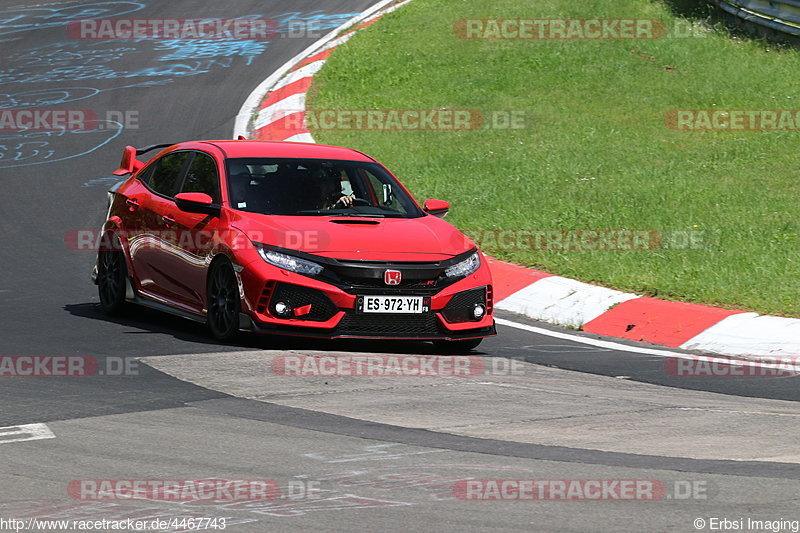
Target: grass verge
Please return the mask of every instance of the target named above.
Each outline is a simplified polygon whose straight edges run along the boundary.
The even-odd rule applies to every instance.
[[[420,198],[442,198],[454,204],[448,219],[462,230],[569,230],[642,229],[660,231],[666,239],[660,248],[637,251],[573,251],[552,249],[513,249],[489,246],[487,252],[499,258],[565,276],[651,296],[789,316],[800,316],[800,209],[800,185],[794,151],[800,131],[684,131],[667,128],[664,116],[672,110],[712,109],[800,109],[796,72],[800,71],[800,53],[754,40],[735,38],[718,28],[691,32],[690,36],[642,40],[465,40],[457,37],[453,23],[464,18],[588,18],[661,19],[669,30],[682,21],[671,6],[657,1],[559,0],[416,0],[364,30],[335,52],[315,80],[309,100],[309,109],[478,109],[490,118],[494,112],[517,111],[524,113],[524,129],[487,128],[467,131],[356,131],[316,129],[316,141],[364,150],[384,163]]]

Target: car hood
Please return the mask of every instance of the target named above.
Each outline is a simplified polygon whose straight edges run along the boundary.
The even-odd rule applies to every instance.
[[[333,258],[396,261],[435,261],[444,260],[474,248],[475,244],[448,222],[432,216],[409,219],[401,218],[382,218],[298,216],[266,215],[234,211],[231,225],[242,231],[253,241],[275,246]]]

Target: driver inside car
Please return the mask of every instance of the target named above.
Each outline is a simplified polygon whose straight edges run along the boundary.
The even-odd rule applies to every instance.
[[[348,207],[352,206],[355,199],[355,194],[346,195],[342,194],[341,178],[333,171],[328,171],[324,168],[314,172],[314,180],[319,188],[319,199],[317,203],[316,209],[323,210],[332,209],[338,207]]]

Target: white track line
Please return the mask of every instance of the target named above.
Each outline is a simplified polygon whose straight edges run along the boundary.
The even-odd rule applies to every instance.
[[[697,355],[633,346],[556,331],[520,323],[500,318],[495,318],[496,324],[527,331],[538,334],[607,349],[657,356],[667,358],[676,358],[696,360],[700,359],[714,363],[729,364],[733,363],[745,366],[757,366],[766,368],[783,369],[780,364],[763,363],[756,359],[745,359],[733,357],[706,355]],[[776,355],[772,360],[780,360],[781,356]]]
[[[270,90],[272,92],[276,91],[294,82],[307,77],[312,77],[321,69],[325,62],[322,60],[317,60],[302,67],[290,73],[277,82]]]
[[[56,438],[55,434],[50,430],[46,424],[39,423],[37,424],[32,424],[12,426],[0,428],[0,445],[9,443],[35,440],[52,439]]]

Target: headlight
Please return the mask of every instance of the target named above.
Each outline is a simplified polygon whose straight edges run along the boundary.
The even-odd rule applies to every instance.
[[[480,258],[479,253],[477,251],[465,260],[454,265],[446,269],[445,273],[447,277],[459,277],[466,276],[475,272],[480,267]]]
[[[258,251],[261,257],[267,262],[280,268],[301,274],[310,275],[317,275],[323,271],[323,266],[307,260],[291,256],[258,246]]]

